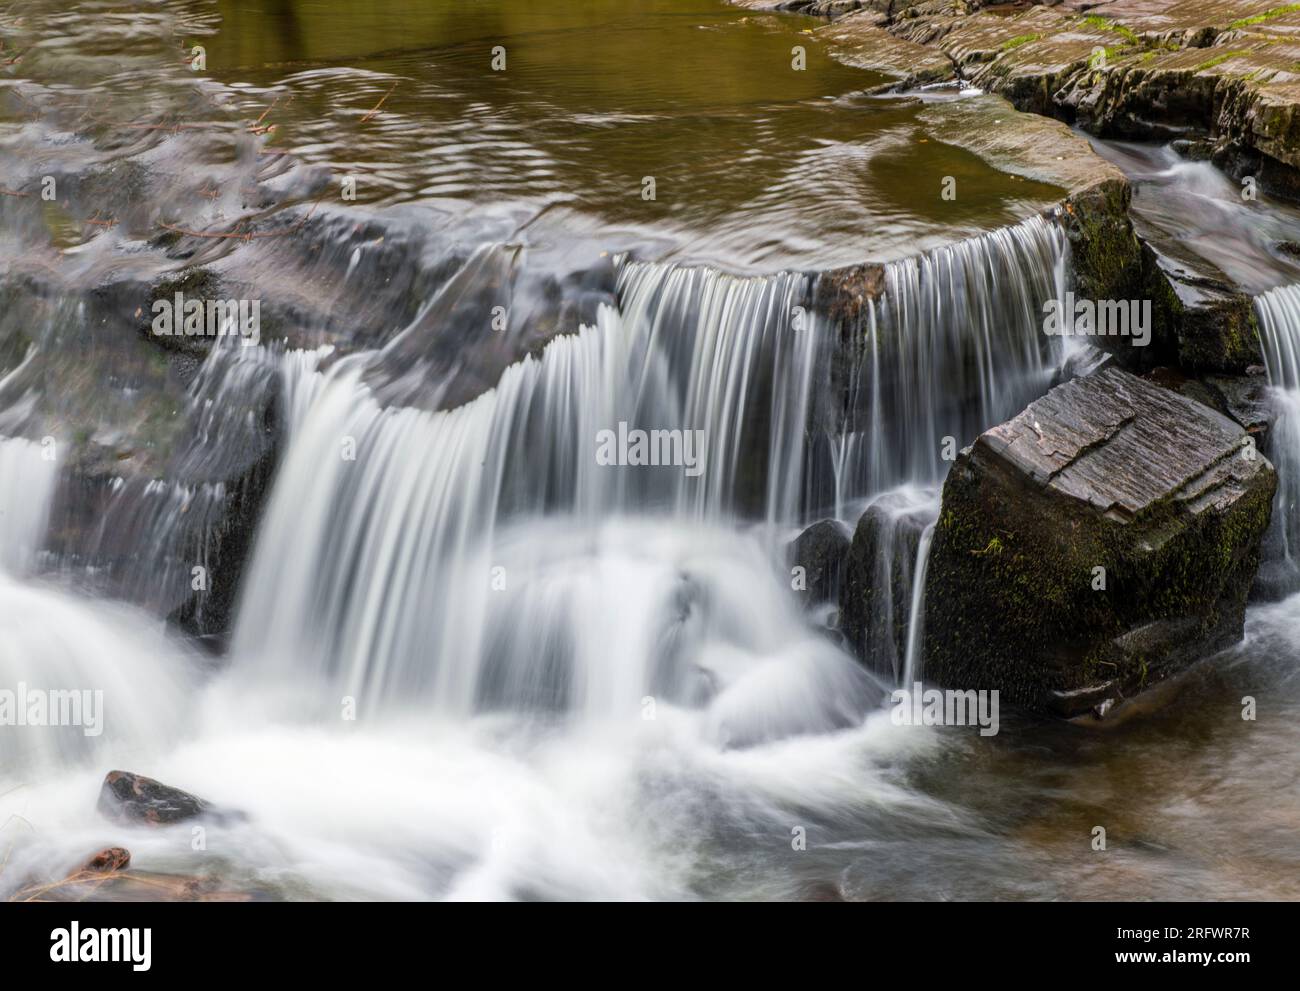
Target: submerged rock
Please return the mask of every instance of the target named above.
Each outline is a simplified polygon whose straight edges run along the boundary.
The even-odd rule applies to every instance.
[[[119,822],[164,825],[188,820],[211,812],[213,807],[205,800],[147,777],[129,772],[115,770],[108,773],[102,786],[97,808],[106,817]]]
[[[946,481],[927,574],[924,652],[926,677],[955,687],[999,689],[1007,701],[1071,716],[1134,693],[1242,637],[1246,598],[1259,563],[1261,538],[1269,522],[1277,475],[1237,423],[1203,405],[1118,369],[1109,368],[1058,387],[1011,420],[988,431],[961,454]]]

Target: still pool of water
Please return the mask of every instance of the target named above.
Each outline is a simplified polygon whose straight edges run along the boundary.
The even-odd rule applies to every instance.
[[[606,248],[637,246],[645,256],[710,261],[731,270],[820,269],[905,255],[1028,216],[1060,198],[1055,188],[997,171],[969,152],[923,133],[916,120],[917,98],[866,96],[886,79],[834,61],[812,31],[824,21],[792,15],[747,12],[715,0],[596,0],[558,4],[481,0],[470,6],[450,0],[410,0],[388,4],[222,0],[220,30],[206,42],[210,72],[231,85],[249,86],[247,113],[256,118],[272,101],[277,145],[357,177],[359,203],[429,202],[453,211],[503,212],[514,218],[519,236],[533,242],[597,233]],[[945,176],[957,179],[957,199],[940,197]],[[647,176],[655,180],[654,201],[642,198]],[[804,69],[793,68],[795,46],[804,51]]]

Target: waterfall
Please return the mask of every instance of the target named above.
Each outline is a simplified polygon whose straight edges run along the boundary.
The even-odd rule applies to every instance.
[[[801,505],[801,484],[809,399],[819,357],[831,343],[825,322],[802,306],[809,288],[808,277],[786,273],[764,278],[737,278],[706,268],[629,262],[620,271],[619,290],[623,320],[637,335],[631,354],[642,370],[634,387],[639,397],[652,388],[673,399],[679,419],[705,432],[710,466],[704,485],[679,487],[675,501],[679,508],[699,516],[716,517],[740,503],[772,522],[797,518]],[[640,402],[636,411],[641,417],[658,412]]]
[[[931,546],[936,523],[930,522],[922,532],[918,546],[910,605],[902,684],[908,687],[921,679],[922,673],[921,645],[924,632],[924,591]]]
[[[426,705],[462,715],[485,709],[574,713],[605,719],[634,710],[644,699],[705,710],[712,734],[729,742],[846,723],[873,692],[852,661],[816,638],[789,601],[766,533],[806,518],[829,483],[841,489],[852,476],[857,495],[911,472],[931,484],[939,479],[940,438],[951,430],[961,442],[1046,382],[1054,369],[1052,343],[1038,329],[1041,306],[1063,278],[1064,240],[1058,227],[1040,219],[887,267],[885,297],[872,308],[870,349],[844,351],[845,328],[810,304],[814,279],[795,273],[740,278],[699,266],[621,261],[617,308],[601,305],[596,324],[552,339],[542,352],[507,368],[496,387],[455,409],[439,411],[384,405],[367,381],[369,355],[346,356],[323,369],[301,360],[292,438],[272,491],[242,593],[233,653],[253,676],[290,684],[311,670],[322,707],[347,697],[360,706]],[[701,433],[705,468],[696,476],[679,465],[602,464],[597,437],[620,428]],[[888,449],[841,461],[842,476],[827,484],[809,450],[842,447],[832,390],[836,363],[854,359],[855,436]],[[918,407],[928,399],[942,408],[922,420]],[[866,397],[868,382],[891,383]]]
[[[1264,569],[1283,572],[1277,576],[1281,585],[1291,591],[1300,586],[1300,426],[1300,284],[1277,288],[1257,296],[1254,303],[1276,419],[1270,430],[1268,453],[1277,471],[1278,487],[1272,519],[1264,541]]]
[[[1068,241],[1058,224],[1038,218],[883,266],[883,291],[850,329],[846,411],[838,429],[813,442],[808,483],[836,517],[872,527],[873,575],[860,578],[871,587],[868,615],[853,618],[845,631],[869,665],[882,676],[909,686],[920,676],[919,640],[924,610],[924,572],[942,481],[952,456],[984,430],[1012,416],[1048,389],[1069,356],[1070,341],[1042,333],[1044,302],[1063,297],[1068,278]]]
[[[58,475],[58,464],[51,454],[54,449],[25,439],[0,437],[0,573],[21,575],[33,570],[36,555],[40,551],[48,520],[51,501]]]
[[[863,712],[869,684],[852,663],[804,627],[757,538],[740,537],[706,518],[725,502],[725,482],[690,478],[680,469],[599,466],[593,453],[596,433],[619,421],[679,423],[695,401],[694,423],[724,424],[746,401],[743,373],[714,352],[665,354],[678,341],[650,319],[634,334],[615,310],[604,308],[599,325],[553,340],[542,355],[508,368],[497,387],[458,409],[437,413],[379,406],[363,379],[364,361],[345,358],[321,373],[315,397],[278,475],[241,605],[233,653],[263,674],[290,680],[308,666],[331,688],[363,705],[387,706],[416,701],[463,715],[482,708],[577,711],[599,718],[634,711],[645,697],[681,705],[710,705],[710,733],[731,743],[785,731],[842,725]],[[688,359],[705,376],[734,387],[718,410],[697,389],[673,389],[674,357]],[[752,681],[785,685],[784,702],[773,712],[766,693],[749,701]],[[719,292],[744,298],[767,288],[737,280]],[[749,327],[754,308],[739,305],[734,319]]]
[[[94,760],[100,764],[131,753],[141,745],[176,738],[186,726],[187,699],[194,687],[187,656],[168,641],[147,615],[125,606],[76,597],[56,588],[20,582],[8,575],[0,574],[0,697],[0,785],[24,780],[22,775],[35,767],[59,768],[71,761]]]
[[[24,581],[41,546],[57,482],[58,465],[43,444],[18,438],[0,438],[0,628],[5,632],[0,639],[0,785],[17,780],[34,766],[56,767],[103,752],[103,747],[165,737],[180,729],[189,680],[180,656],[142,615],[123,607],[79,599],[52,587]]]
[[[945,437],[959,447],[969,443],[983,430],[1005,420],[1046,391],[1064,359],[1065,340],[1042,333],[1044,302],[1064,296],[1068,266],[1068,242],[1059,224],[1037,216],[1031,220],[885,265],[883,296],[871,302],[860,332],[852,342],[858,354],[848,379],[848,417],[828,456],[837,517],[851,500],[880,493],[906,483],[938,485],[946,473]]]

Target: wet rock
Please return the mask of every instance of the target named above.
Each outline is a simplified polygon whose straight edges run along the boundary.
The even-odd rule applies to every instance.
[[[154,305],[159,302],[173,304],[178,294],[186,301],[196,300],[204,303],[229,297],[220,277],[212,270],[200,267],[182,271],[159,280],[150,288],[146,302],[136,310],[139,331],[146,339],[157,346],[196,358],[203,358],[213,346],[216,338],[205,335],[186,335],[183,328],[184,316],[183,311],[175,313],[168,333],[155,333],[153,326],[155,318]]]
[[[273,900],[271,893],[260,889],[236,890],[229,887],[229,883],[215,876],[190,876],[130,870],[110,875],[102,881],[95,882],[93,895],[97,900],[127,902],[244,902]]]
[[[850,544],[849,529],[837,520],[825,519],[808,526],[791,544],[789,550],[790,566],[804,568],[805,588],[797,591],[806,606],[838,599],[845,560]]]
[[[84,872],[95,873],[109,873],[124,869],[129,865],[131,857],[129,851],[121,847],[111,847],[100,851],[92,857],[79,869],[78,873]]]
[[[1098,336],[1088,338],[1089,344],[1112,353],[1127,369],[1142,371],[1177,361],[1181,303],[1161,270],[1157,254],[1139,237],[1130,218],[1131,186],[1121,178],[1111,178],[1071,195],[1064,205],[1063,221],[1071,243],[1075,294],[1079,299],[1092,300],[1134,301],[1140,305],[1151,303],[1150,341],[1144,346],[1134,346],[1134,337]]]
[[[765,11],[779,11],[831,18],[838,17],[864,9],[877,11],[886,10],[892,5],[892,0],[729,0],[733,5],[747,9]]]
[[[864,263],[823,272],[817,279],[813,295],[813,303],[828,319],[852,325],[859,325],[871,305],[884,291],[884,266],[872,263]]]
[[[890,77],[889,88],[908,88],[956,79],[954,65],[943,52],[891,34],[879,25],[888,18],[875,11],[866,10],[854,13],[819,31],[817,36],[828,44],[833,55],[842,62]]]
[[[1077,194],[1103,183],[1127,183],[1121,171],[1094,151],[1089,141],[1061,122],[1033,114],[1023,113],[1009,106],[1006,100],[991,94],[965,95],[961,99],[941,101],[926,106],[918,115],[930,138],[957,145],[975,154],[997,169],[1028,179],[1061,187],[1064,193]]]
[[[235,891],[219,878],[211,876],[192,876],[141,871],[125,867],[100,870],[88,865],[55,884],[35,883],[20,889],[14,901],[79,902],[89,900],[119,902],[240,902],[273,900],[270,892],[256,889]],[[122,853],[127,853],[120,848],[114,848]]]
[[[1283,5],[1222,3],[1215,0],[1118,0],[1100,5],[1077,2],[1032,5],[1017,11],[985,11],[983,3],[960,0],[924,0],[910,4],[877,4],[826,29],[825,33],[885,32],[923,51],[944,56],[956,77],[1007,99],[1019,110],[1060,118],[1101,136],[1179,142],[1193,158],[1213,160],[1233,176],[1252,176],[1265,191],[1300,198],[1300,84],[1294,67],[1300,60],[1300,13]],[[832,53],[847,62],[879,61],[888,72],[887,45],[832,45]],[[917,64],[942,68],[931,56],[917,56]]]
[[[1161,275],[1177,298],[1170,310],[1178,364],[1192,372],[1243,374],[1249,368],[1263,361],[1252,297],[1241,290],[1210,260],[1190,250],[1177,239],[1139,219],[1135,223],[1135,229],[1153,254]]]
[[[868,668],[886,678],[897,679],[902,673],[918,551],[922,535],[934,516],[932,509],[913,503],[895,493],[878,499],[859,518],[847,556],[840,598],[840,627],[850,647]]]
[[[1278,415],[1270,399],[1267,377],[1261,366],[1252,366],[1244,376],[1208,375],[1203,381],[1220,401],[1222,411],[1245,429],[1255,440],[1258,447],[1266,452],[1270,429]]]
[[[140,823],[155,826],[176,823],[202,816],[212,811],[211,804],[186,792],[141,775],[115,770],[107,774],[102,786],[97,808],[106,818],[125,823]]]
[[[1006,700],[1069,717],[1132,694],[1241,638],[1248,590],[1254,577],[1277,483],[1272,464],[1245,446],[1242,426],[1204,405],[1113,367],[1057,387],[1016,417],[986,432],[960,455],[945,484],[926,580],[925,676],[955,687],[999,689]]]
[[[1178,368],[1162,367],[1156,369],[1146,377],[1149,381],[1183,395],[1226,415],[1226,410],[1217,392],[1199,379],[1191,377]]]

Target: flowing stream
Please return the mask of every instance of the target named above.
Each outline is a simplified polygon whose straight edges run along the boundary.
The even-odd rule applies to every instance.
[[[207,878],[227,897],[518,899],[1300,897],[1293,755],[1300,744],[1299,599],[1253,609],[1245,643],[1179,682],[1176,706],[1102,732],[1003,712],[1000,736],[890,722],[889,691],[918,679],[925,565],[948,456],[1068,375],[1065,344],[1040,332],[1043,303],[1068,287],[1069,243],[1040,194],[954,149],[914,142],[910,99],[862,95],[876,80],[830,62],[785,93],[753,59],[788,52],[808,20],[705,3],[584,4],[585,16],[506,3],[342,5],[332,21],[311,4],[193,2],[131,22],[142,36],[173,29],[206,40],[213,74],[200,88],[239,112],[283,99],[282,136],[297,162],[365,173],[374,184],[361,219],[326,205],[295,241],[203,245],[199,258],[233,280],[264,276],[282,292],[284,339],[168,358],[109,347],[107,334],[148,345],[83,286],[126,265],[147,281],[173,272],[173,247],[123,228],[68,248],[65,304],[33,308],[17,353],[0,352],[0,688],[100,692],[96,725],[0,727],[0,896],[21,897],[115,843],[151,874]],[[876,572],[892,591],[870,620],[867,666],[793,594],[787,546],[806,525],[829,518],[853,528],[866,511],[882,519]],[[69,156],[241,171],[303,206],[311,172],[222,162],[179,130],[77,137]],[[240,814],[152,830],[109,823],[93,807],[105,771],[142,772]],[[897,174],[961,167],[987,179],[969,214],[939,217]],[[42,70],[92,84],[94,62],[74,35],[35,50],[27,99],[63,115]],[[5,275],[21,285],[50,247],[27,203],[7,203]],[[648,156],[692,188],[646,220],[629,212]],[[607,463],[600,446],[623,430],[659,431],[676,464]],[[522,70],[497,81],[472,68],[496,31]],[[1270,336],[1274,384],[1295,389],[1293,334]],[[1235,699],[1268,689],[1277,717],[1243,724]],[[47,138],[35,124],[7,133],[7,152],[29,154]],[[486,329],[502,286],[513,292],[509,328]],[[397,81],[374,134],[361,140],[362,115]],[[220,581],[226,597],[193,606],[193,581]],[[1101,860],[1088,846],[1093,826],[1106,824],[1115,853]],[[711,59],[726,59],[736,90],[712,86]],[[837,268],[872,260],[873,291]],[[260,494],[248,533],[228,525]],[[808,162],[843,165],[810,182]],[[671,51],[681,72],[658,71]]]

